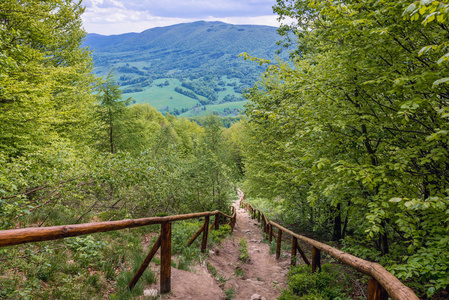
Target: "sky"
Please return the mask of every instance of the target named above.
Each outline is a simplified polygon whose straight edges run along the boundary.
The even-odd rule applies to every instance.
[[[89,33],[96,33],[106,35],[111,35],[132,32],[141,32],[149,28],[166,26],[175,24],[192,22],[201,20],[210,21],[220,21],[233,24],[248,24],[278,26],[277,17],[272,11],[272,6],[277,2],[274,0],[84,0],[83,3],[86,9],[82,17],[85,29]]]

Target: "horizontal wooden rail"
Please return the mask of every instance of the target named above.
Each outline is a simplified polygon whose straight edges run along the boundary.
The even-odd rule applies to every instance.
[[[200,229],[188,243],[189,246],[202,232],[203,236],[201,250],[204,252],[207,246],[207,242],[210,216],[215,216],[214,229],[219,229],[219,216],[230,219],[231,232],[233,231],[236,221],[236,213],[235,208],[231,205],[231,216],[220,211],[204,212],[195,213],[162,217],[155,217],[114,221],[88,223],[46,227],[38,227],[4,230],[0,230],[0,248],[3,247],[35,242],[54,240],[83,235],[101,232],[105,232],[151,225],[161,224],[161,234],[139,269],[132,279],[128,286],[129,290],[133,288],[147,267],[159,248],[161,249],[160,280],[160,293],[168,293],[171,289],[171,234],[172,230],[171,223],[177,221],[185,220],[204,217],[205,221]]]
[[[381,265],[377,263],[370,262],[351,255],[333,247],[304,236],[298,234],[272,221],[268,220],[263,212],[255,208],[249,203],[244,202],[244,196],[240,203],[241,207],[246,209],[254,219],[256,212],[264,217],[263,221],[267,224],[268,229],[264,230],[268,235],[268,239],[270,243],[274,234],[273,227],[277,228],[278,232],[277,237],[276,257],[279,258],[280,252],[282,232],[289,234],[292,238],[292,255],[296,255],[296,250],[300,248],[296,240],[300,240],[312,246],[312,271],[314,272],[317,268],[320,269],[320,256],[321,250],[343,263],[367,275],[371,276],[368,296],[368,300],[375,299],[388,299],[387,294],[392,298],[396,300],[417,300],[419,299],[410,288],[407,287]],[[302,250],[299,250],[306,264],[310,264]],[[290,262],[293,266],[296,262],[296,258],[292,257]]]

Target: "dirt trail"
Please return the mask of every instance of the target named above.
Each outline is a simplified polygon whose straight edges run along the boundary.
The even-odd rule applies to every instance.
[[[270,255],[268,244],[262,243],[263,237],[257,220],[252,220],[244,209],[239,208],[237,202],[234,203],[237,213],[237,222],[234,229],[234,233],[217,247],[210,250],[208,259],[202,266],[198,266],[193,273],[172,268],[172,293],[161,297],[165,299],[185,299],[224,300],[228,296],[233,295],[231,299],[240,300],[250,300],[254,294],[261,295],[260,299],[272,300],[278,298],[282,289],[286,288],[286,275],[288,271],[289,261],[286,257],[276,260],[274,255]],[[240,261],[239,241],[246,238],[249,257],[247,262]],[[207,263],[216,270],[215,279],[207,270]]]

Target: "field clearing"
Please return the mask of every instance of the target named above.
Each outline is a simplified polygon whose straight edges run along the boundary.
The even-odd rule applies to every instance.
[[[199,103],[197,100],[191,98],[184,95],[178,93],[174,91],[175,87],[181,87],[181,82],[177,79],[158,79],[153,82],[152,86],[148,88],[141,92],[132,93],[128,93],[124,94],[124,98],[131,97],[138,103],[147,103],[152,106],[159,110],[163,110],[168,106],[170,110],[177,109],[187,108],[189,109]],[[158,87],[157,84],[163,84],[167,80],[170,84],[162,87]]]

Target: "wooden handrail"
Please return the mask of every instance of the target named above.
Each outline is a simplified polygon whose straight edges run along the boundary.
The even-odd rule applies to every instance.
[[[0,247],[9,246],[33,242],[53,240],[89,234],[93,233],[119,230],[163,223],[216,215],[220,214],[232,219],[233,217],[225,214],[218,210],[211,212],[204,212],[180,215],[176,215],[163,217],[155,217],[114,221],[99,222],[79,224],[45,227],[38,227],[4,230],[0,231]]]
[[[314,272],[316,268],[320,268],[320,251],[325,252],[341,262],[367,275],[371,276],[368,300],[375,299],[386,299],[386,293],[392,298],[396,300],[403,300],[410,299],[417,300],[419,299],[410,288],[406,287],[401,281],[379,264],[364,260],[325,244],[304,236],[298,234],[272,221],[265,219],[269,228],[269,239],[271,243],[272,227],[278,228],[277,248],[277,257],[279,257],[279,253],[282,232],[289,234],[292,238],[292,253],[296,254],[296,250],[297,244],[296,239],[305,242],[313,247],[312,268]],[[241,207],[246,209],[252,217],[257,212],[265,217],[263,212],[255,208],[249,203],[244,203],[244,196],[240,203]],[[296,261],[292,256],[291,263],[293,266]],[[382,291],[383,288],[387,293]]]
[[[210,212],[203,212],[162,217],[155,217],[114,221],[88,223],[46,227],[38,227],[4,230],[0,230],[0,248],[3,247],[35,242],[54,240],[83,235],[101,232],[105,232],[151,225],[157,224],[161,224],[161,232],[160,236],[129,284],[127,288],[132,289],[139,279],[147,267],[159,248],[161,248],[160,281],[160,293],[168,293],[171,289],[171,222],[203,217],[205,218],[205,222],[189,244],[203,232],[202,247],[202,252],[206,250],[210,216],[222,216],[230,219],[231,232],[233,231],[236,221],[236,209],[231,205],[231,216],[217,210]],[[219,223],[216,218],[214,229],[218,229]]]

